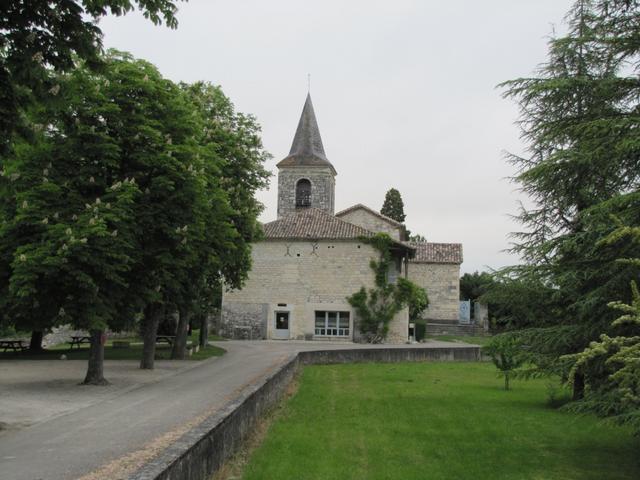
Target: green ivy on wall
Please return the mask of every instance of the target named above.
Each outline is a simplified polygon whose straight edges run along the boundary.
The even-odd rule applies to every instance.
[[[346,298],[350,305],[355,309],[360,321],[359,328],[365,339],[371,343],[380,343],[386,338],[392,318],[405,307],[409,307],[410,318],[414,319],[419,317],[429,303],[427,295],[424,289],[405,278],[398,278],[396,283],[390,283],[388,274],[393,265],[391,251],[394,240],[385,233],[379,233],[372,237],[361,237],[361,241],[372,246],[381,254],[378,260],[371,260],[370,267],[375,275],[375,288],[366,289],[363,285],[360,290]]]

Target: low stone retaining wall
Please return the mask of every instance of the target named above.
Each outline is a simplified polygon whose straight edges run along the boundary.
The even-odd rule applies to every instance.
[[[481,358],[480,347],[460,347],[456,348],[382,348],[312,351],[300,352],[294,355],[277,370],[265,379],[245,388],[239,397],[195,427],[130,477],[130,480],[207,480],[220,468],[222,464],[238,450],[258,419],[281,399],[287,387],[301,365],[373,362],[388,363],[426,361],[479,361]]]
[[[477,361],[481,360],[479,347],[458,347],[456,348],[378,348],[313,351],[299,352],[298,357],[302,364],[330,364],[371,362],[388,363],[425,361]]]

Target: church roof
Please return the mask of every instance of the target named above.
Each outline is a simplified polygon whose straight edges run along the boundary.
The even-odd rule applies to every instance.
[[[417,250],[415,257],[410,260],[413,263],[429,263],[452,264],[461,264],[463,260],[462,245],[458,243],[449,244],[445,243],[413,242],[405,242]]]
[[[294,138],[289,155],[278,163],[276,167],[305,166],[317,166],[330,167],[334,174],[337,174],[333,166],[326,157],[310,95],[308,93],[303,109]]]
[[[393,225],[398,227],[402,227],[403,225],[402,223],[382,214],[381,213],[362,204],[356,204],[335,214],[335,216],[340,217],[349,213],[356,210],[360,209],[364,210],[381,219]]]
[[[264,224],[263,229],[265,239],[269,240],[278,239],[294,239],[317,240],[323,239],[342,240],[357,240],[363,237],[372,237],[376,233],[340,219],[320,209],[311,207],[298,210],[277,220]],[[393,241],[397,247],[413,252],[414,247],[406,243]]]

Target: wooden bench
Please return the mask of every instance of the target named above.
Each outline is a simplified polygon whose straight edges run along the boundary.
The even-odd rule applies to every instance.
[[[71,341],[67,343],[71,344],[70,345],[70,350],[72,350],[74,346],[77,346],[79,350],[81,345],[81,344],[85,343],[90,344],[92,339],[88,336],[71,336]]]
[[[174,342],[175,338],[175,336],[165,335],[157,335],[156,338],[156,343],[160,343],[164,342],[172,346]]]
[[[23,351],[28,349],[28,342],[22,339],[0,339],[0,348],[3,348],[3,353],[10,349],[15,352],[19,351]]]

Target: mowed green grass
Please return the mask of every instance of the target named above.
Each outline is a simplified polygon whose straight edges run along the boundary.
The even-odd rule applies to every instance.
[[[57,360],[63,354],[70,360],[87,360],[89,356],[89,344],[84,343],[71,349],[69,343],[61,343],[40,352],[32,352],[28,350],[15,352],[11,351],[0,352],[0,360]],[[140,360],[142,355],[142,339],[138,337],[108,339],[104,351],[105,360]],[[212,345],[208,345],[187,357],[186,360],[199,361],[215,356],[221,356],[227,351],[222,348]],[[170,359],[172,347],[165,343],[156,344],[155,360],[166,360]],[[113,348],[113,341],[130,341],[130,346],[125,348]],[[194,330],[188,341],[194,346],[198,341],[198,330]],[[209,340],[214,341],[223,340],[219,337],[211,335]]]
[[[492,338],[491,336],[467,336],[445,335],[430,335],[426,337],[428,340],[432,340],[454,342],[462,342],[471,344],[484,345],[488,344]]]
[[[606,424],[592,416],[579,416],[547,407],[547,380],[513,381],[513,391],[504,391],[492,365],[487,363],[413,363],[408,364],[362,364],[304,367],[298,392],[289,401],[270,429],[263,444],[254,452],[244,470],[244,480],[269,479],[393,479],[406,480],[467,479],[480,480],[510,479],[560,480],[579,479],[640,479],[640,441],[623,428]]]

